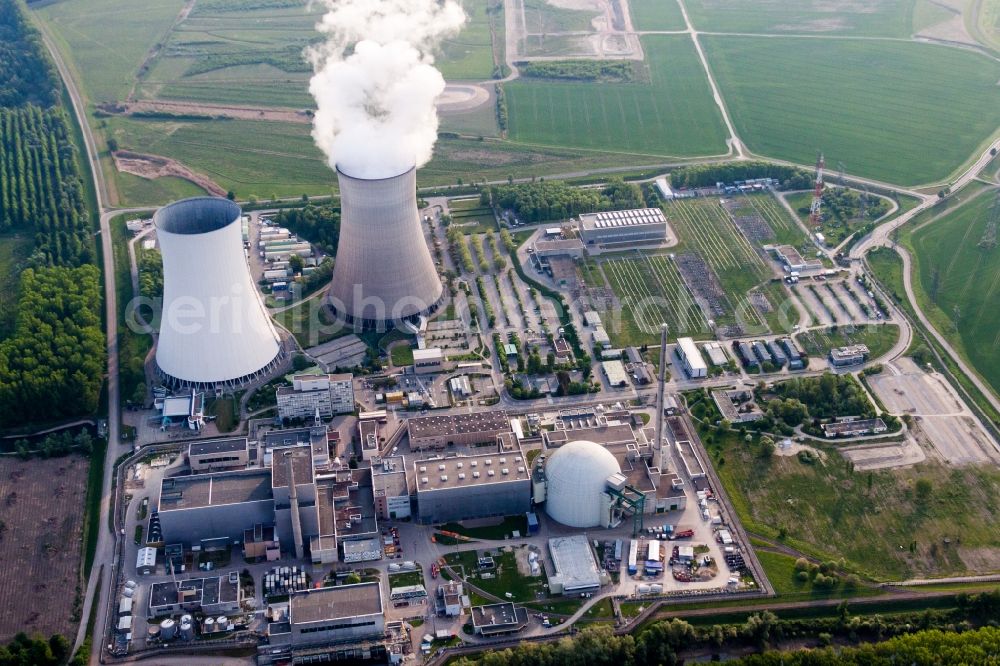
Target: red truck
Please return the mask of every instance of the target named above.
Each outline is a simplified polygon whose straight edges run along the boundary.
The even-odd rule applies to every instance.
[[[694,531],[690,529],[685,530],[677,531],[671,535],[671,539],[681,539],[692,538],[694,535]]]

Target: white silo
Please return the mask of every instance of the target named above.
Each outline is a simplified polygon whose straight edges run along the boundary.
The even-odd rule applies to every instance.
[[[337,168],[341,199],[341,220],[337,255],[327,302],[338,316],[349,323],[367,328],[378,328],[436,310],[442,298],[443,287],[423,234],[416,203],[416,168],[390,178],[370,179],[354,177]]]
[[[602,518],[606,513],[606,489],[609,476],[620,473],[621,469],[616,457],[602,446],[591,441],[577,440],[566,444],[555,451],[546,462],[545,473],[547,486],[545,509],[550,517],[563,525],[580,528],[602,526]]]
[[[176,634],[176,624],[174,620],[170,618],[166,618],[160,624],[160,638],[165,641],[172,640]]]
[[[225,198],[199,197],[176,202],[159,209],[153,217],[163,261],[164,294],[156,362],[165,383],[175,387],[219,388],[239,386],[255,379],[270,370],[280,357],[280,341],[251,276],[243,246],[240,207]]]
[[[181,620],[179,627],[179,635],[181,639],[186,641],[193,640],[195,636],[194,631],[193,622],[189,620]]]

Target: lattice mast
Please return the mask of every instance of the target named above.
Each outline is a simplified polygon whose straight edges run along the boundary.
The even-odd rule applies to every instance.
[[[815,226],[819,226],[821,222],[821,217],[822,197],[824,186],[824,175],[825,163],[822,151],[818,157],[815,172],[815,181],[814,194],[810,208],[810,222]]]

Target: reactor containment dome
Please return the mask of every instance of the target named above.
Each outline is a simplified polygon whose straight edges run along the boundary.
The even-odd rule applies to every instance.
[[[379,328],[434,311],[442,300],[443,288],[423,234],[416,203],[416,168],[390,178],[372,179],[356,178],[337,168],[341,200],[341,220],[337,254],[327,302],[337,316],[348,323],[368,328]]]
[[[163,262],[163,305],[156,354],[156,364],[165,384],[175,387],[215,388],[240,386],[266,374],[281,356],[281,344],[251,276],[243,245],[240,206],[226,199],[213,197],[198,197],[175,202],[157,210],[153,218]]]
[[[588,440],[578,440],[570,442],[556,450],[547,461],[545,471],[546,485],[546,512],[552,519],[566,526],[581,528],[602,526],[607,512],[608,499],[606,492],[608,478],[622,471],[614,455],[602,446]]]

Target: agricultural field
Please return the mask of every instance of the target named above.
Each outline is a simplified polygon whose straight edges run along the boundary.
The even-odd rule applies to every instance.
[[[909,186],[942,180],[960,165],[1000,126],[1000,63],[969,51],[926,44],[861,40],[744,37],[704,35],[706,54],[739,133],[752,152],[805,164],[814,164],[818,147],[824,151],[828,165],[843,161],[851,173]],[[802,67],[802,54],[809,53],[810,66]]]
[[[643,41],[651,82],[594,85],[590,83],[518,80],[505,84],[509,113],[509,138],[517,143],[561,146],[659,156],[687,156],[726,153],[725,134],[719,113],[690,39],[686,36],[644,36]]]
[[[494,22],[498,40],[499,62],[504,62],[503,53],[504,17],[502,0],[463,0],[462,4],[468,18],[465,25],[459,34],[443,42],[440,53],[436,58],[436,65],[448,81],[459,80],[485,81],[493,77],[495,64],[493,44],[490,27],[490,20]]]
[[[684,30],[686,26],[679,6],[675,0],[628,0],[634,28],[641,31],[655,31]]]
[[[778,0],[741,0],[735,3],[724,0],[684,0],[695,29],[702,31],[783,34],[791,33],[800,34],[870,36],[907,38],[922,27],[948,18],[951,13],[941,10],[934,12],[928,7],[922,7],[919,13],[914,11],[914,0],[868,0],[862,4],[844,1],[789,3]]]
[[[843,326],[805,331],[795,337],[800,347],[809,356],[825,358],[832,348],[854,344],[865,344],[870,350],[870,359],[874,360],[888,352],[899,339],[900,332],[897,324],[873,324],[854,326]]]
[[[72,636],[79,618],[74,616],[74,593],[78,589],[81,558],[81,533],[87,494],[88,460],[74,455],[57,458],[23,460],[13,457],[0,457],[0,558],[7,574],[0,579],[0,602],[8,611],[0,614],[0,642],[6,642],[19,632]]]
[[[745,529],[781,542],[821,560],[845,559],[845,569],[880,580],[898,580],[915,576],[992,572],[1000,566],[1000,524],[995,519],[1000,493],[1000,472],[991,467],[973,466],[951,468],[937,462],[925,462],[911,468],[865,472],[855,471],[834,446],[818,443],[819,460],[806,461],[796,456],[760,456],[758,446],[746,444],[737,433],[726,434],[701,428],[700,433]],[[930,482],[919,492],[918,480]]]
[[[997,246],[997,226],[1000,219],[1000,203],[993,189],[982,194],[933,222],[915,230],[907,241],[913,248],[914,268],[913,284],[922,307],[940,332],[948,338],[995,390],[1000,391],[1000,312],[997,305],[1000,294],[1000,250]]]
[[[144,0],[140,2],[129,2],[125,0],[78,0],[73,2],[38,3],[37,15],[46,26],[62,52],[72,64],[76,78],[91,103],[98,103],[122,100],[128,95],[149,51],[166,36],[184,5],[184,0]]]

